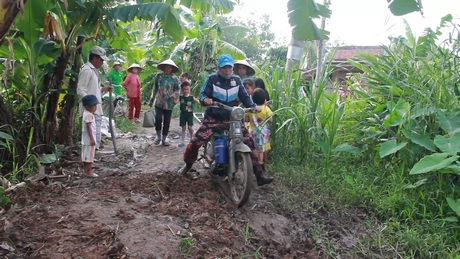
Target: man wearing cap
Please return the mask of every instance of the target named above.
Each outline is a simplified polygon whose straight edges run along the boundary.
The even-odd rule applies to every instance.
[[[101,104],[101,92],[105,92],[114,89],[110,86],[101,87],[100,81],[98,77],[98,69],[103,65],[104,61],[108,61],[106,54],[106,52],[103,48],[98,46],[94,46],[91,50],[89,56],[89,61],[83,65],[78,78],[77,93],[80,99],[87,95],[94,95],[99,101],[94,115],[96,123],[96,148],[99,149],[101,142],[101,125],[103,112]],[[80,100],[79,109],[79,113],[81,117],[83,114],[84,108]]]
[[[257,112],[261,109],[256,106],[246,91],[239,77],[232,74],[233,65],[234,65],[232,56],[228,54],[224,54],[218,58],[218,73],[208,76],[200,92],[200,101],[203,106],[211,106],[215,100],[229,106],[235,106],[238,97],[245,107],[256,107]],[[212,135],[215,129],[222,124],[228,126],[230,121],[230,112],[225,110],[214,107],[208,107],[199,128],[188,145],[184,154],[184,159],[185,165],[178,171],[178,175],[184,175],[190,170],[193,164],[197,159],[199,149]],[[271,177],[267,177],[259,160],[257,151],[253,140],[247,128],[243,126],[242,130],[244,137],[248,138],[247,145],[252,149],[251,157],[253,164],[253,170],[259,186],[271,183],[274,179]]]
[[[113,66],[113,70],[108,74],[107,78],[113,86],[114,87],[113,92],[114,93],[116,98],[115,99],[120,96],[124,96],[124,90],[122,86],[123,77],[123,73],[121,70],[121,63],[119,62],[114,62]],[[117,99],[113,101],[115,108],[117,105]]]

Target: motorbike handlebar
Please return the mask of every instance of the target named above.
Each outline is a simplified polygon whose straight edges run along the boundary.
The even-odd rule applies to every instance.
[[[233,107],[229,106],[219,102],[215,101],[213,101],[213,104],[209,107],[216,107],[231,111],[233,110]],[[244,108],[244,112],[247,113],[255,113],[257,112],[255,107],[251,107],[249,108]]]

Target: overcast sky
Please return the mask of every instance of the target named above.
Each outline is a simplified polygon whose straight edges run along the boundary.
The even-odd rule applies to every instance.
[[[395,36],[404,35],[404,30],[403,19],[407,20],[416,36],[420,36],[424,28],[429,27],[434,29],[439,25],[440,19],[448,13],[452,14],[457,23],[460,23],[460,0],[422,0],[424,11],[423,18],[420,13],[414,13],[399,17],[394,17],[388,9],[386,0],[332,0],[331,4],[332,15],[326,26],[326,30],[330,31],[330,40],[333,41],[337,40],[345,45],[376,45],[388,43],[387,36]],[[290,34],[290,27],[288,23],[287,12],[287,0],[242,0],[243,6],[233,13],[243,18],[248,16],[252,13],[266,13],[272,18],[272,29],[278,39],[288,41]],[[317,1],[319,4],[323,1]]]

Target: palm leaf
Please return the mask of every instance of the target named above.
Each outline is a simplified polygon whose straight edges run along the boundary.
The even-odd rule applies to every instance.
[[[163,3],[147,3],[140,5],[134,5],[124,6],[113,8],[110,12],[113,17],[120,20],[124,22],[133,20],[136,18],[151,21],[157,19],[160,21],[159,28],[163,29],[165,33],[169,35],[176,41],[182,41],[184,33],[184,30],[181,24],[179,15],[177,11],[171,5]]]
[[[233,11],[236,3],[234,1],[230,0],[180,0],[180,4],[189,8],[193,10],[200,10],[205,12],[208,13],[212,11],[215,13],[228,13],[232,11]]]
[[[174,48],[170,55],[170,58],[174,60],[180,59],[183,53],[187,53],[198,40],[199,39],[194,38],[192,39],[188,39],[183,41]]]
[[[330,10],[326,6],[318,4],[313,0],[288,0],[288,15],[290,26],[291,24],[293,38],[301,41],[323,39],[327,39],[327,32],[319,29],[314,22],[312,18],[330,17]]]
[[[241,50],[235,46],[227,42],[221,41],[220,42],[220,51],[223,53],[230,54],[236,60],[245,58],[245,53]]]
[[[229,25],[231,26],[227,26],[221,27],[222,34],[226,35],[226,38],[244,38],[242,37],[249,39],[249,43],[253,45],[257,45],[261,44],[261,42],[259,38],[249,27],[237,25]]]
[[[422,11],[422,7],[421,2],[420,0],[388,0],[386,1],[390,3],[389,6],[390,11],[396,16],[400,16],[413,12],[418,11]]]

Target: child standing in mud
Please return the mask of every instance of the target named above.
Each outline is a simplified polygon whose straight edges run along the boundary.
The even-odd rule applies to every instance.
[[[87,95],[82,98],[82,103],[84,110],[82,120],[82,141],[81,158],[83,163],[84,173],[86,177],[98,177],[98,175],[92,172],[91,166],[94,161],[95,150],[96,144],[96,126],[94,113],[96,110],[99,103],[98,98],[94,95]]]
[[[191,85],[189,81],[185,81],[180,84],[181,89],[180,104],[180,125],[182,129],[181,143],[177,146],[181,147],[185,145],[184,143],[187,124],[188,126],[188,130],[191,138],[193,135],[193,103],[201,104],[199,100],[190,94],[191,90]]]

